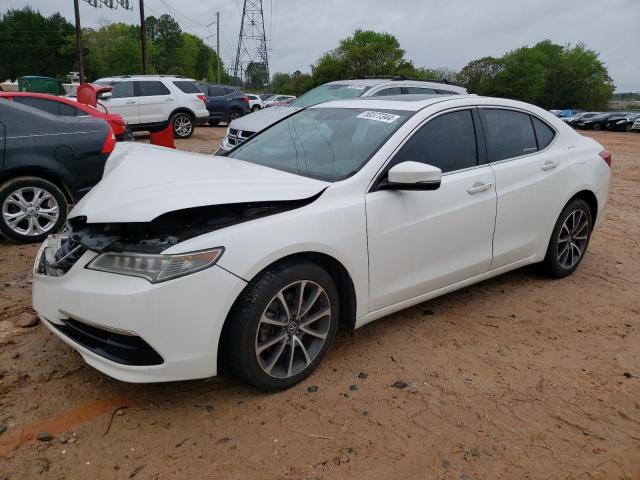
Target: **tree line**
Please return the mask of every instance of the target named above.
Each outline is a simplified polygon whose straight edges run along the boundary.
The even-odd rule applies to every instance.
[[[416,66],[408,59],[397,38],[391,34],[357,29],[353,35],[339,41],[337,48],[321,55],[311,67],[311,72],[275,73],[267,86],[260,65],[249,65],[244,76],[246,89],[299,95],[318,85],[331,81],[364,76],[400,76],[425,80],[444,80],[464,86],[470,93],[518,99],[547,108],[579,108],[591,110],[605,109],[614,92],[613,82],[598,54],[581,43],[574,46],[555,44],[548,40],[507,52],[501,57],[484,57],[470,62],[458,72],[448,69],[434,69]],[[58,13],[45,17],[27,6],[20,10],[9,10],[0,18],[0,79],[13,78],[27,74],[35,74],[62,77],[69,71],[76,70],[74,27]],[[217,54],[198,37],[182,31],[177,21],[169,15],[146,18],[150,68],[150,73],[183,75],[205,81],[215,81],[217,74]],[[113,23],[96,28],[83,28],[84,55],[86,76],[90,79],[119,74],[141,73],[140,26]],[[221,66],[221,79],[226,83],[232,81]]]
[[[0,17],[0,80],[17,78],[24,75],[41,75],[64,79],[69,72],[78,70],[75,41],[75,27],[58,13],[45,17],[28,6],[22,9],[10,9]],[[215,81],[217,74],[217,53],[197,36],[182,31],[177,21],[169,15],[163,15],[157,18],[152,16],[146,18],[148,69],[149,73],[182,75],[208,81]],[[83,28],[82,35],[86,77],[90,80],[113,75],[142,73],[142,57],[140,41],[140,26],[121,23],[110,23],[97,28]],[[221,61],[221,81],[229,81]]]

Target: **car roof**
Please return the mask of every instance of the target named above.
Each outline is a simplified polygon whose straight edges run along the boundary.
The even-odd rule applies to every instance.
[[[371,87],[384,84],[393,84],[410,85],[423,86],[426,84],[445,90],[449,88],[457,90],[464,90],[464,87],[457,85],[447,83],[443,81],[431,80],[406,79],[402,77],[397,77],[395,78],[368,78],[356,79],[340,80],[326,83],[325,85],[354,85],[367,86]]]
[[[434,94],[430,95],[414,94],[406,95],[384,96],[378,97],[361,97],[345,100],[336,100],[315,105],[308,108],[373,108],[394,110],[417,111],[433,104],[448,100],[458,100],[471,97],[475,99],[480,98],[475,95],[450,95]]]
[[[112,82],[120,80],[146,80],[163,79],[179,81],[196,81],[193,79],[180,76],[168,75],[115,75],[117,76],[106,77],[100,78],[95,80],[94,83],[99,81],[104,82],[108,81]]]

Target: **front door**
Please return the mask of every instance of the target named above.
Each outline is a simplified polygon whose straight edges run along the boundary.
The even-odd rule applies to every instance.
[[[99,102],[104,105],[108,113],[120,114],[128,125],[136,125],[140,123],[139,100],[135,94],[134,81],[126,80],[128,81],[118,81],[113,84],[111,92],[112,96],[107,99],[100,99]]]
[[[366,194],[366,205],[370,274],[370,311],[374,311],[439,289],[487,272],[492,259],[492,243],[496,210],[495,180],[492,168],[483,164],[482,151],[478,149],[474,126],[475,119],[470,108],[442,114],[428,121],[404,144],[386,168],[405,161],[418,161],[438,167],[444,172],[440,188],[432,191],[373,191]]]

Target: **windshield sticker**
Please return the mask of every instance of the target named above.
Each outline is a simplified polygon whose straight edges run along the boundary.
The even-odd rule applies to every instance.
[[[363,85],[349,85],[348,84],[347,89],[363,90],[367,87]]]
[[[401,117],[398,115],[382,112],[371,111],[367,111],[358,115],[357,118],[367,119],[387,123],[392,123]]]

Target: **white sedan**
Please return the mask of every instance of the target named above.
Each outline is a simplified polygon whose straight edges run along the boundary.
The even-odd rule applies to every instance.
[[[354,329],[397,311],[528,264],[541,263],[552,278],[570,275],[583,260],[593,228],[601,221],[609,188],[611,155],[596,142],[578,134],[553,115],[532,105],[509,100],[474,96],[428,97],[405,96],[331,102],[304,109],[264,130],[221,158],[129,143],[120,143],[106,165],[104,178],[70,213],[70,233],[50,237],[41,249],[34,268],[33,303],[44,324],[96,368],[117,379],[134,382],[154,382],[215,376],[221,364],[263,390],[283,389],[298,383],[316,368],[329,349],[339,323]]]

